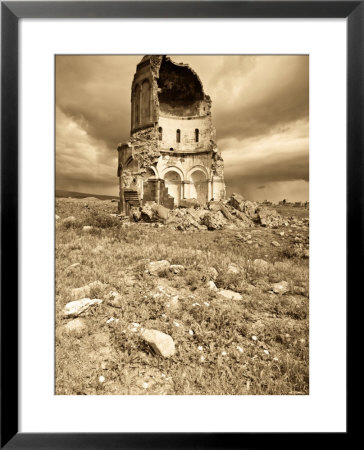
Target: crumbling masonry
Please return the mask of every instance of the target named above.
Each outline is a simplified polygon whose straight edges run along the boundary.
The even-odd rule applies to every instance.
[[[171,209],[182,204],[187,199],[196,199],[202,206],[212,199],[220,200],[225,198],[225,187],[223,173],[223,161],[215,141],[215,129],[212,124],[211,113],[211,98],[204,93],[202,84],[196,73],[187,65],[174,63],[167,56],[143,56],[132,81],[131,107],[131,135],[127,142],[118,146],[118,172],[120,191],[119,212],[128,214],[130,206],[142,205],[151,200]]]

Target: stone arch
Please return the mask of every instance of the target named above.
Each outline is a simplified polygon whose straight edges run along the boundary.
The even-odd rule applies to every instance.
[[[186,179],[189,180],[191,180],[191,175],[196,171],[202,171],[205,175],[207,180],[209,177],[209,173],[205,166],[199,165],[197,165],[193,167],[188,171]]]
[[[179,205],[182,195],[182,190],[183,172],[176,167],[168,167],[164,172],[163,177],[165,181],[165,185],[168,190],[168,194],[174,198],[174,205],[177,206]]]
[[[130,171],[131,172],[138,172],[139,170],[138,163],[132,156],[128,158],[125,165],[125,169]]]
[[[178,173],[180,176],[181,180],[184,180],[184,174],[182,170],[176,166],[169,166],[164,169],[162,173],[162,178],[164,179],[166,174],[170,171],[174,171]]]
[[[154,177],[158,179],[159,177],[157,169],[153,166],[149,166],[147,169],[147,172],[146,172],[148,176],[148,178],[150,177]]]
[[[196,166],[190,170],[188,175],[188,179],[190,182],[190,198],[196,198],[201,204],[205,204],[208,200],[208,173],[206,169],[202,166]]]

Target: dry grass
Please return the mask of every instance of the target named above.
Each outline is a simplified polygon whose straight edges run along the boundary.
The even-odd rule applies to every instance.
[[[109,201],[94,201],[59,199],[56,203],[56,212],[61,218],[56,225],[56,393],[62,395],[109,394],[205,394],[209,395],[250,394],[309,394],[308,260],[301,251],[291,251],[308,247],[308,225],[301,225],[274,230],[259,228],[239,232],[234,230],[184,232],[155,227],[151,224],[133,223],[127,226],[109,213],[115,213],[116,204]],[[115,308],[105,303],[84,314],[87,328],[79,337],[70,336],[63,327],[70,320],[62,318],[62,308],[71,300],[70,289],[83,286],[96,280],[106,283],[122,295],[122,308]],[[155,356],[133,328],[132,322],[147,328],[155,328],[171,335],[176,343],[177,353],[168,360]],[[223,301],[212,291],[207,288],[208,270],[212,265],[219,273],[216,282],[218,288],[231,289],[242,294],[242,301]],[[162,259],[185,266],[185,271],[178,275],[166,272],[160,277],[153,277],[144,271],[148,262]],[[283,296],[271,293],[271,284],[283,280],[289,282],[290,292]],[[269,263],[267,270],[258,270],[252,262],[259,257]],[[95,288],[90,298],[104,298],[109,289]],[[241,270],[238,274],[228,274],[227,269],[232,262]],[[76,222],[71,225],[62,224],[62,219],[72,215],[76,217]],[[172,295],[178,295],[178,304],[174,306],[169,303]],[[93,225],[93,229],[87,233],[82,230],[83,225]],[[280,247],[271,246],[271,241],[279,241]]]

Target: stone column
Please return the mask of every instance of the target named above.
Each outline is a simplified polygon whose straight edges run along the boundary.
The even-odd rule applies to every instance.
[[[182,181],[182,198],[184,199],[189,198],[190,194],[190,181],[186,180],[187,181]]]
[[[207,181],[208,187],[207,185],[208,190],[207,188],[208,192],[208,201],[210,201],[211,200],[213,196],[212,195],[212,181],[210,180]]]
[[[124,190],[122,186],[122,180],[120,175],[119,180],[119,195],[118,210],[119,214],[125,214],[125,205]]]
[[[160,204],[160,181],[158,178],[156,181],[156,193],[155,200],[157,204]]]

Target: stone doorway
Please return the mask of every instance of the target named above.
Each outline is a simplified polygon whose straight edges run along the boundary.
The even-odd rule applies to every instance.
[[[190,198],[196,198],[199,203],[203,204],[207,203],[208,199],[208,184],[205,173],[201,170],[196,170],[191,174],[190,179],[191,183],[190,188]]]
[[[174,205],[178,207],[181,199],[181,191],[182,181],[180,176],[176,171],[172,170],[166,173],[164,177],[165,183],[166,188],[168,188],[168,194],[174,198]]]

